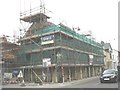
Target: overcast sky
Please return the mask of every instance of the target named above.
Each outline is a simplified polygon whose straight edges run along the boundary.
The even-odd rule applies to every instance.
[[[70,27],[70,28],[74,27],[78,27],[81,29],[80,32],[81,33],[85,32],[92,31],[93,36],[95,37],[98,42],[102,41],[111,43],[113,49],[117,49],[118,45],[118,5],[118,1],[120,1],[120,0],[44,0],[45,6],[48,10],[52,11],[52,13],[50,12],[45,13],[51,17],[52,17],[50,21],[51,21],[56,24],[60,23],[61,22],[66,25]],[[12,36],[15,34],[19,35],[18,34],[20,25],[19,17],[20,19],[20,12],[22,12],[25,10],[29,10],[31,6],[31,8],[32,8],[36,7],[40,5],[40,0],[6,0],[0,0],[0,12],[1,10],[0,19],[0,24],[1,28],[0,29],[0,35],[4,35],[3,34],[7,35]],[[31,1],[31,5],[30,4],[30,1]]]

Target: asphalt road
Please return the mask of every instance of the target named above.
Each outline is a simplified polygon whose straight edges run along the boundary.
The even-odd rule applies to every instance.
[[[71,84],[73,85],[67,85],[62,88],[118,88],[118,83],[100,83],[99,78],[100,77],[96,77],[94,78],[90,78],[86,79],[73,83]]]

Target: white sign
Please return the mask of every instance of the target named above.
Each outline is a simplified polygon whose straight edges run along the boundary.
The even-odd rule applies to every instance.
[[[23,77],[23,74],[21,70],[20,71],[17,77]]]
[[[95,57],[93,55],[89,55],[89,58],[92,59]]]
[[[4,78],[12,78],[12,73],[4,73]]]
[[[43,67],[46,67],[51,66],[51,58],[44,58],[43,61]]]
[[[93,55],[89,55],[89,65],[93,65],[93,60],[94,56]]]

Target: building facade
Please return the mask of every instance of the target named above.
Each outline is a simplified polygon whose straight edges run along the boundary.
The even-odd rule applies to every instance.
[[[112,56],[112,48],[110,44],[111,43],[102,43],[104,47],[103,46],[104,50],[104,57],[105,55],[104,61],[105,67],[103,68],[107,69],[111,69],[112,67],[112,61],[113,63]]]
[[[2,78],[0,79],[4,79],[5,77],[6,72],[8,74],[9,72],[12,76],[13,74],[13,77],[17,77],[17,75],[16,74],[18,73],[13,73],[15,72],[13,71],[19,67],[18,62],[19,58],[18,55],[19,57],[18,52],[19,46],[14,43],[12,43],[8,41],[6,36],[1,36],[0,39],[0,47],[1,51],[0,49],[1,55],[0,53],[1,57],[0,61],[1,59],[0,63],[1,62],[0,64],[1,68],[1,73],[0,71]]]
[[[55,25],[47,20],[47,19],[51,18],[42,13],[38,13],[30,16],[26,16],[21,18],[22,21],[30,23],[31,25],[22,38],[18,41],[21,45],[20,44],[19,56],[20,58],[19,63],[21,67],[19,68],[24,71],[24,76],[25,82],[34,82],[38,81],[47,82],[56,82],[56,83],[60,82],[64,82],[90,77],[100,74],[102,70],[104,63],[104,57],[103,48],[102,44],[96,42],[84,36],[77,33],[68,27],[62,24]]]
[[[118,62],[118,50],[113,49],[112,52],[112,68],[117,70]]]

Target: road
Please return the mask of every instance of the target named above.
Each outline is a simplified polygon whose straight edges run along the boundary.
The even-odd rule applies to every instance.
[[[20,86],[20,84],[15,84],[17,85],[12,84],[8,85],[3,85],[3,88],[118,88],[118,83],[100,83],[99,78],[100,77],[94,77],[90,78],[79,80],[69,82],[54,84],[47,84],[43,85],[33,84],[26,84],[26,86],[24,87]]]
[[[72,85],[67,85],[62,88],[118,88],[118,83],[100,83],[99,78],[100,77],[96,77],[94,78],[90,78],[79,81],[75,83],[72,83]]]

